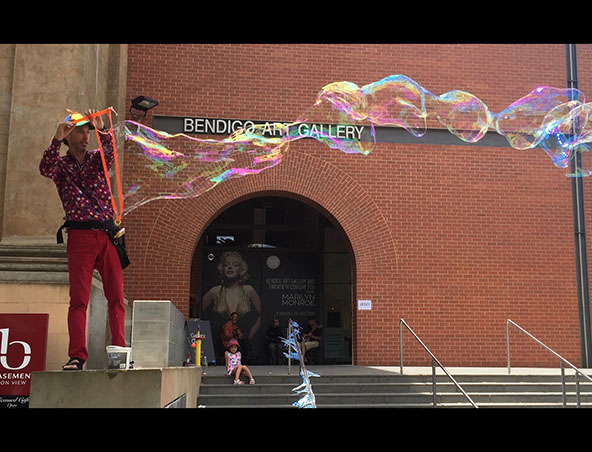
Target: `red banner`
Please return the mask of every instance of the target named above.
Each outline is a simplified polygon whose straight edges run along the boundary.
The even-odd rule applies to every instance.
[[[43,371],[45,367],[49,314],[26,314],[0,314],[0,408],[27,407],[29,399],[31,375],[32,371]]]

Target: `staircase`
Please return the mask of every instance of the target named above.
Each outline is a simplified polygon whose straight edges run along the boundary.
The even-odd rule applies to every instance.
[[[403,375],[393,372],[382,374],[332,374],[329,366],[324,367],[325,372],[315,370],[314,366],[309,370],[322,374],[317,378],[311,378],[312,388],[318,408],[433,408],[433,402],[431,373],[416,375]],[[479,408],[563,408],[561,375],[508,375],[497,374],[462,374],[453,376]],[[229,377],[218,375],[203,375],[198,400],[198,406],[208,408],[270,408],[289,407],[302,396],[291,391],[302,382],[297,369],[292,369],[292,375],[268,374],[253,368],[257,384],[234,385]],[[445,375],[436,375],[437,407],[452,408],[473,407],[470,403]],[[580,407],[592,407],[592,382],[580,379]],[[576,408],[574,375],[568,374],[566,378],[567,407]]]
[[[13,281],[31,280],[45,282],[68,281],[68,269],[67,264],[66,249],[64,245],[0,245],[0,281]]]

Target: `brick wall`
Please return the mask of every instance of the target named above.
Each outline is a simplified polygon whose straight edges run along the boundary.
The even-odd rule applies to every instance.
[[[372,299],[372,311],[354,311],[354,364],[399,365],[399,319],[403,317],[446,366],[506,366],[505,319],[511,318],[576,365],[580,359],[570,182],[541,150],[412,144],[379,144],[369,156],[341,154],[309,139],[293,143],[281,164],[260,174],[228,181],[195,199],[151,202],[124,217],[132,266],[125,270],[127,295],[131,299],[171,299],[183,313],[188,314],[191,261],[198,240],[210,221],[232,204],[263,193],[291,196],[317,207],[344,230],[350,242],[356,275],[354,299]],[[313,104],[319,90],[330,82],[346,80],[362,86],[392,74],[405,74],[436,95],[455,89],[471,92],[496,113],[540,85],[566,87],[564,45],[129,45],[128,100],[142,93],[159,100],[158,114],[251,119],[292,120]],[[511,331],[512,366],[559,365],[541,347]],[[592,45],[579,45],[579,88],[590,93],[592,81],[585,70],[592,60]],[[429,365],[429,359],[405,331],[405,365]]]

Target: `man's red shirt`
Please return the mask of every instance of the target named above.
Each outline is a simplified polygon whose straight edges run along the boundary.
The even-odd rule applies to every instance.
[[[112,204],[111,193],[105,175],[99,149],[86,152],[84,161],[81,165],[68,151],[63,157],[59,155],[62,142],[54,137],[44,153],[40,163],[40,174],[54,181],[64,208],[66,221],[105,221],[113,218],[114,214]],[[107,165],[109,169],[113,162],[113,155],[112,136],[110,132],[99,134]]]

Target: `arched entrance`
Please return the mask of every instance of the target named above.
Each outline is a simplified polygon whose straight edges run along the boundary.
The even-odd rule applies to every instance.
[[[239,325],[247,339],[248,350],[243,353],[246,362],[253,364],[268,364],[270,359],[265,336],[275,317],[280,319],[280,328],[285,329],[290,317],[304,327],[308,317],[314,315],[323,327],[323,340],[315,358],[322,363],[352,363],[352,340],[353,270],[351,246],[341,227],[316,208],[299,200],[281,196],[260,196],[251,198],[230,207],[216,217],[202,234],[194,255],[191,274],[191,296],[190,317],[197,317],[210,322],[217,362],[223,362],[220,336],[222,325],[233,311],[239,312]]]
[[[389,225],[392,218],[385,216],[382,205],[357,181],[337,166],[305,152],[289,152],[278,166],[254,176],[232,179],[197,197],[181,200],[165,200],[149,204],[135,216],[133,211],[126,219],[126,223],[134,233],[130,235],[128,245],[133,264],[125,270],[125,288],[130,299],[155,299],[170,300],[187,317],[195,318],[195,302],[201,295],[194,287],[199,276],[191,276],[199,266],[195,263],[196,256],[202,256],[196,250],[211,222],[226,210],[242,201],[265,195],[276,195],[301,201],[322,213],[333,223],[350,249],[350,261],[354,271],[353,286],[354,300],[371,300],[371,310],[359,310],[355,302],[352,321],[352,365],[373,365],[377,363],[391,363],[390,358],[377,350],[374,330],[379,324],[382,337],[394,337],[398,332],[396,323],[388,321],[401,315],[395,286],[405,276],[405,268],[401,268],[394,234]],[[385,270],[389,272],[387,282],[384,276]]]

